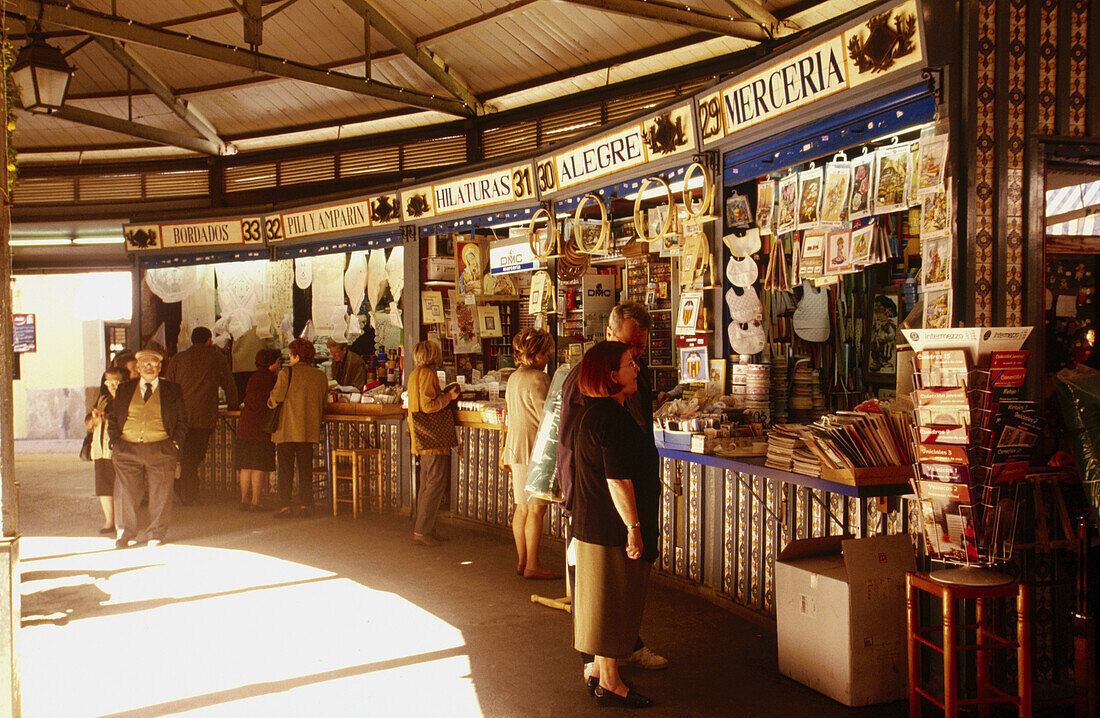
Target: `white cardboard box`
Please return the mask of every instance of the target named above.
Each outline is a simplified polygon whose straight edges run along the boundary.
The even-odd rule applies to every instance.
[[[860,706],[906,699],[908,674],[906,645],[905,572],[916,570],[913,542],[907,534],[859,539],[828,538],[793,541],[780,555],[775,567],[778,656],[779,672],[822,693],[847,706]]]
[[[431,256],[426,258],[426,279],[433,281],[455,281],[456,261],[454,257],[443,257]]]

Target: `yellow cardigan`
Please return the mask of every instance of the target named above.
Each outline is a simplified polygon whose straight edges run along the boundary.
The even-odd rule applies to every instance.
[[[411,372],[407,389],[410,422],[414,421],[414,414],[418,412],[435,413],[447,407],[450,403],[450,397],[442,391],[434,368],[423,366],[418,366]],[[415,430],[411,432],[413,453],[445,455],[450,453],[452,449],[421,449],[416,446]]]

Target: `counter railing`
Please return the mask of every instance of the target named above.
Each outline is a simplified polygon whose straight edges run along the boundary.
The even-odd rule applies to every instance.
[[[736,460],[661,448],[661,550],[657,569],[712,589],[738,603],[770,615],[775,613],[774,566],[778,553],[793,539],[848,533],[857,536],[901,533],[916,525],[915,506],[896,498],[887,502],[888,514],[881,514],[877,497],[909,494],[906,483],[865,487],[857,487],[764,467],[762,459]],[[499,465],[501,426],[466,420],[459,425],[460,440],[452,489],[454,516],[508,529],[513,508],[510,480]],[[547,531],[555,537],[564,537],[562,513],[558,504],[548,510]]]

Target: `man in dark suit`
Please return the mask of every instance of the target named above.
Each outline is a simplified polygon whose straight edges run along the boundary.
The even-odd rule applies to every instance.
[[[227,357],[212,342],[212,333],[208,328],[200,326],[191,331],[192,346],[172,357],[165,368],[164,378],[179,385],[183,390],[188,430],[186,440],[180,447],[180,473],[176,488],[181,503],[188,506],[199,502],[199,467],[205,456],[218,417],[219,387],[225,392],[228,408],[232,410],[238,407],[238,394]]]
[[[186,409],[180,385],[158,377],[163,357],[158,351],[145,349],[136,353],[139,378],[120,384],[108,418],[108,431],[116,474],[115,495],[116,526],[119,530],[115,548],[127,548],[132,540],[139,542],[148,541],[148,546],[159,546],[164,540],[167,527],[171,517],[171,497],[179,450],[187,435]],[[137,510],[146,489],[148,493],[148,525],[144,531],[139,530]]]

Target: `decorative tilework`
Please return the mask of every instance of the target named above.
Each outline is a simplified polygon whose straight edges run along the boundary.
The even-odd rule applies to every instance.
[[[838,494],[828,493],[828,511],[829,535],[836,535],[843,534],[847,527],[846,502],[848,498]]]
[[[467,484],[469,472],[469,457],[470,435],[471,430],[467,427],[459,427],[459,451],[457,489],[457,515],[468,516],[468,497]]]
[[[1072,8],[1069,80],[1070,90],[1068,102],[1069,133],[1074,136],[1085,136],[1088,46],[1089,0],[1076,0]]]
[[[737,541],[737,507],[736,476],[730,470],[723,470],[723,490],[724,500],[723,523],[723,591],[727,594],[732,596],[734,592],[736,547]]]
[[[499,468],[496,461],[496,447],[497,441],[490,439],[487,443],[487,449],[484,459],[486,475],[486,510],[484,520],[491,524],[500,522],[497,516],[497,495]],[[499,432],[486,432],[486,434],[495,434],[494,439],[499,436]]]
[[[748,475],[737,473],[738,507],[737,575],[737,601],[743,605],[748,605],[750,594],[750,569],[749,550],[752,540],[752,530],[750,506],[750,495],[748,483],[751,479]]]
[[[973,269],[975,276],[973,303],[976,326],[992,326],[994,233],[993,229],[994,187],[994,134],[996,43],[996,0],[979,0],[976,51],[977,81],[975,128],[976,134],[975,181],[976,185],[974,256]]]
[[[487,460],[489,439],[487,430],[477,429],[478,441],[478,451],[476,460],[477,472],[477,518],[482,521],[488,520],[487,501],[488,491]]]
[[[687,571],[687,577],[695,581],[700,581],[701,534],[700,530],[701,516],[701,490],[703,465],[691,463],[688,485],[688,525],[687,540],[688,544]]]
[[[669,487],[673,485],[676,469],[674,461],[665,459],[665,466],[663,488],[661,498],[661,534],[663,539],[661,556],[663,569],[671,573],[674,569],[674,539],[672,515],[675,496]]]
[[[817,489],[813,489],[811,506],[812,514],[812,537],[822,537],[828,535],[828,526],[825,520],[825,493]]]
[[[1005,238],[1005,323],[1009,326],[1021,326],[1023,319],[1023,273],[1024,253],[1023,230],[1023,194],[1022,181],[1025,143],[1026,105],[1027,16],[1027,0],[1012,0],[1009,8],[1008,67],[1008,99],[1007,134],[1008,143],[1005,196]]]
[[[775,593],[774,580],[775,560],[778,552],[777,547],[778,536],[776,522],[772,517],[779,515],[780,483],[771,479],[765,479],[765,502],[771,513],[765,520],[763,575],[764,588],[763,593],[763,609],[770,614],[775,612]]]
[[[751,476],[751,492],[750,496],[751,506],[751,530],[749,535],[750,543],[750,570],[751,574],[750,595],[750,606],[758,608],[762,606],[762,585],[763,565],[762,546],[764,535],[765,516],[761,502],[757,497],[763,496],[763,484],[764,480],[759,477]]]
[[[796,487],[795,492],[795,538],[800,539],[804,539],[810,537],[808,521],[807,515],[808,513],[809,491],[803,487]]]
[[[1039,58],[1038,93],[1039,110],[1037,130],[1039,134],[1052,135],[1055,131],[1057,86],[1056,88],[1058,17],[1059,0],[1042,0],[1040,12],[1040,35]]]

